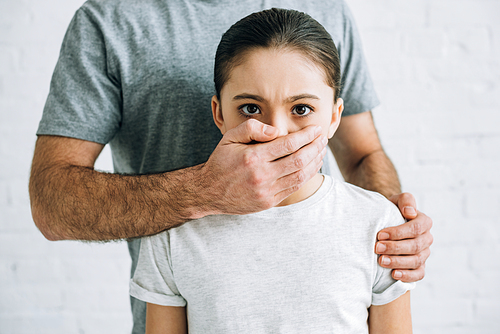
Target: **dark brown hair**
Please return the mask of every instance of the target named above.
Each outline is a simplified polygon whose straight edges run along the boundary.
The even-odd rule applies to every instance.
[[[241,62],[246,52],[256,48],[292,49],[302,53],[309,59],[324,69],[327,84],[334,89],[335,102],[339,95],[341,75],[340,70],[340,63],[337,49],[330,35],[321,24],[305,13],[293,10],[273,8],[252,14],[242,19],[230,27],[224,34],[218,46],[215,59],[214,80],[217,97],[220,101],[220,91],[229,78],[231,70]]]

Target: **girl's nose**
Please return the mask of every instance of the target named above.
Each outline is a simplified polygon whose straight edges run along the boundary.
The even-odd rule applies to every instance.
[[[284,117],[280,115],[277,115],[277,113],[272,113],[265,122],[265,123],[274,127],[278,129],[279,131],[279,136],[284,136],[288,134],[289,132],[289,127],[288,120]]]

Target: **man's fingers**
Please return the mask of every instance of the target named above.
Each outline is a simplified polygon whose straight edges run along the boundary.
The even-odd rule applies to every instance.
[[[433,239],[432,235],[428,232],[416,238],[396,241],[392,241],[388,240],[380,241],[376,243],[375,252],[378,254],[401,255],[415,255],[423,251],[428,248],[432,245]]]
[[[275,196],[277,202],[280,202],[287,197],[297,190],[306,182],[316,175],[322,166],[323,162],[323,158],[326,153],[326,146],[321,153],[315,156],[311,162],[302,169],[290,174],[284,176],[280,178],[275,182],[274,187],[278,192]]]
[[[415,282],[420,280],[424,278],[425,274],[425,262],[430,255],[430,249],[427,249],[416,255],[410,256],[388,256],[384,255],[379,257],[379,264],[383,267],[393,269],[392,274],[392,278],[406,282]]]
[[[402,215],[407,219],[414,219],[417,215],[417,210],[416,201],[413,195],[409,193],[403,193],[401,194],[394,195],[389,198],[395,205],[397,205]]]
[[[425,275],[425,266],[422,266],[417,269],[411,270],[393,270],[392,273],[392,277],[397,280],[401,280],[403,282],[412,283],[410,282],[415,282],[419,281],[423,279]]]
[[[428,248],[415,255],[399,256],[393,256],[383,255],[379,257],[379,264],[383,267],[393,269],[401,269],[405,270],[412,269],[417,269],[422,266],[424,266],[426,261],[430,255],[430,249]]]
[[[378,236],[380,241],[376,242],[375,253],[384,255],[379,257],[379,264],[384,267],[394,269],[392,273],[393,278],[406,282],[414,282],[422,279],[425,275],[425,262],[430,255],[430,247],[433,242],[433,238],[430,232],[432,225],[432,220],[423,213],[419,212],[416,218],[404,224],[397,226],[384,229],[379,232]]]
[[[432,220],[427,216],[421,212],[419,212],[416,218],[399,226],[389,227],[379,231],[378,236],[378,240],[401,240],[405,239],[414,238],[429,232],[432,226]]]
[[[273,169],[279,173],[277,176],[278,178],[293,174],[302,170],[305,174],[308,174],[314,175],[318,171],[322,164],[322,160],[325,156],[327,151],[326,149],[327,139],[323,136],[319,136],[311,143],[301,148],[296,152],[285,157],[271,162],[274,166]],[[306,179],[310,179],[307,176]]]
[[[267,155],[266,160],[273,161],[287,156],[296,152],[305,146],[313,143],[316,145],[325,147],[328,141],[325,136],[321,141],[314,140],[321,136],[321,127],[317,126],[308,126],[308,127],[281,137],[277,138],[271,142],[262,146]]]
[[[228,130],[223,139],[225,141],[228,143],[240,143],[245,144],[253,142],[268,142],[274,139],[278,136],[279,132],[277,128],[265,124],[254,119],[250,119],[243,123],[232,129]]]

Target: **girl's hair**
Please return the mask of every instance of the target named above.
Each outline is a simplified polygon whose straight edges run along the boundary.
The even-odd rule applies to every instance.
[[[271,48],[279,50],[289,49],[300,52],[324,69],[327,84],[334,89],[335,102],[339,96],[341,77],[338,52],[330,35],[321,24],[307,14],[293,10],[273,8],[252,14],[242,19],[230,27],[223,36],[218,46],[215,59],[214,80],[217,97],[220,101],[220,94],[224,84],[228,81],[232,69],[242,62],[246,53],[257,48]]]

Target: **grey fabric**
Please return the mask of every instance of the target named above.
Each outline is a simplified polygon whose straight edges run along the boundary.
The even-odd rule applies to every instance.
[[[155,304],[170,306],[187,306],[189,333],[368,333],[367,321],[369,305],[387,304],[415,286],[392,279],[390,270],[380,267],[373,251],[377,232],[384,227],[402,224],[404,220],[395,206],[382,196],[325,176],[323,184],[315,194],[304,201],[283,207],[276,207],[263,212],[240,216],[217,215],[191,221],[181,226],[142,240],[138,266],[131,282],[131,294],[137,298]]]
[[[161,0],[89,0],[77,11],[65,36],[37,135],[57,135],[82,139],[110,145],[115,171],[121,173],[141,174],[167,171],[195,165],[206,161],[222,136],[212,121],[210,99],[214,92],[212,76],[214,56],[220,37],[233,23],[252,12],[272,7],[292,8],[306,12],[323,24],[330,33],[339,51],[344,76],[342,94],[345,101],[344,116],[371,110],[378,102],[363,56],[361,46],[351,14],[342,0],[321,1],[283,0],[263,1],[245,0],[241,1]],[[139,243],[137,239],[128,245],[135,269]],[[134,333],[144,333],[143,325],[135,325]]]

